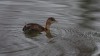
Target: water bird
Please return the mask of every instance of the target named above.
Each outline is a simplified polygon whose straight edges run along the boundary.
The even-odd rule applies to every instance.
[[[49,17],[46,22],[46,23],[45,27],[42,26],[36,23],[29,23],[24,26],[23,29],[22,29],[25,34],[32,36],[38,36],[36,35],[41,34],[41,32],[46,32],[46,36],[49,38],[53,38],[50,32],[50,28],[51,24],[55,23],[56,22],[57,22],[54,17]]]

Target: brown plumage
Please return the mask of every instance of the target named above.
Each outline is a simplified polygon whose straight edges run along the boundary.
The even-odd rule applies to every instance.
[[[45,27],[42,26],[36,23],[30,23],[26,24],[23,28],[24,33],[27,33],[25,34],[29,33],[30,35],[30,33],[35,34],[39,34],[44,31],[45,32],[48,34],[49,32],[50,34],[50,27],[52,23],[56,22],[56,21],[53,17],[49,17],[46,22],[46,23]]]
[[[25,25],[23,29],[23,31],[29,30],[33,30],[34,32],[34,30],[40,32],[44,31],[44,27],[43,27],[40,25],[36,23],[29,23]]]

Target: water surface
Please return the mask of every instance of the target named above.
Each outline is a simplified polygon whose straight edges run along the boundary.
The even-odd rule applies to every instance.
[[[78,56],[79,53],[82,48],[84,49],[89,48],[91,48],[88,50],[91,50],[95,48],[96,46],[94,38],[89,36],[86,36],[84,35],[91,31],[95,31],[93,30],[88,29],[84,28],[82,28],[76,24],[80,22],[81,22],[81,17],[78,16],[84,11],[78,6],[81,3],[76,0],[1,0],[0,3],[0,56]],[[23,33],[22,29],[25,24],[30,23],[32,22],[37,23],[43,26],[45,26],[45,21],[46,21],[48,17],[54,17],[59,22],[54,24],[51,27],[51,31],[54,36],[54,40],[53,38],[54,43],[48,43],[49,39],[45,36],[45,33],[42,34],[38,36],[33,39],[26,38],[24,34]],[[80,37],[81,33],[80,35],[81,32],[83,36]],[[96,39],[99,39],[98,36]],[[97,25],[96,28],[99,24],[98,22],[98,25],[96,24]],[[91,38],[88,38],[86,37],[90,37]],[[76,41],[72,41],[75,40],[76,38]],[[79,45],[77,44],[82,43]],[[86,32],[85,33],[85,34],[82,33]],[[99,42],[97,40],[95,41]],[[88,44],[85,44],[86,43]],[[85,45],[87,46],[84,46]]]

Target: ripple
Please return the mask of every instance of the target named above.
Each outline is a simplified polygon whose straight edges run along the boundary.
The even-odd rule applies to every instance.
[[[37,1],[37,3],[24,2],[20,2],[8,1],[0,1],[0,4],[11,5],[33,5],[35,7],[66,7],[66,5],[53,4],[43,1]]]
[[[77,31],[78,31],[78,29],[77,25],[75,29],[73,27],[75,25],[73,21],[77,20],[73,18],[79,18],[75,15],[73,14],[78,13],[77,15],[81,13],[81,11],[75,9],[79,9],[76,4],[80,4],[76,2],[74,4],[73,2],[71,3],[72,0],[71,0],[68,2],[64,0],[54,0],[46,1],[32,0],[32,2],[30,1],[21,0],[11,1],[2,1],[4,0],[0,1],[0,33],[0,50],[0,54],[7,54],[9,56],[33,56],[31,55],[39,56],[43,55],[44,56],[68,56],[72,54],[72,56],[75,56],[76,52],[77,52],[74,46],[78,41],[80,41],[80,44],[82,39],[85,43],[82,42],[83,43],[78,46],[82,45],[86,45],[84,44],[87,43],[89,43],[84,41],[89,41],[91,40],[84,39],[82,38],[81,40],[81,37],[77,38],[77,36],[82,35],[83,37],[83,35],[79,33],[83,33],[84,32],[78,32],[78,33],[74,32]],[[33,38],[33,39],[28,38],[27,39],[23,33],[22,28],[24,27],[25,23],[37,23],[44,26],[46,21],[48,17],[55,17],[59,23],[53,24],[50,29],[51,29],[51,32],[54,38],[49,40],[48,39],[45,35],[45,33],[42,34],[38,36]],[[71,30],[70,27],[72,27],[72,30],[75,30],[76,31],[70,31],[72,32],[71,33],[67,32]],[[74,40],[76,39],[72,36],[75,36],[77,40],[75,42]],[[67,37],[71,38],[73,39],[66,39]],[[53,43],[49,43],[50,41],[54,41]],[[81,29],[79,30],[84,31],[85,30]],[[91,46],[90,41],[89,44]],[[96,16],[96,15],[97,14],[93,15]],[[70,6],[67,5],[69,4]],[[98,14],[97,16],[99,17]],[[76,43],[74,44],[72,43]],[[87,45],[86,47],[88,47]],[[99,23],[98,24],[99,26]],[[77,30],[76,29],[77,27]]]

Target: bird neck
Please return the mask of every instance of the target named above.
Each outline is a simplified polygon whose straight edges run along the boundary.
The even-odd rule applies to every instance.
[[[51,23],[47,21],[45,27],[47,30],[50,30]]]

